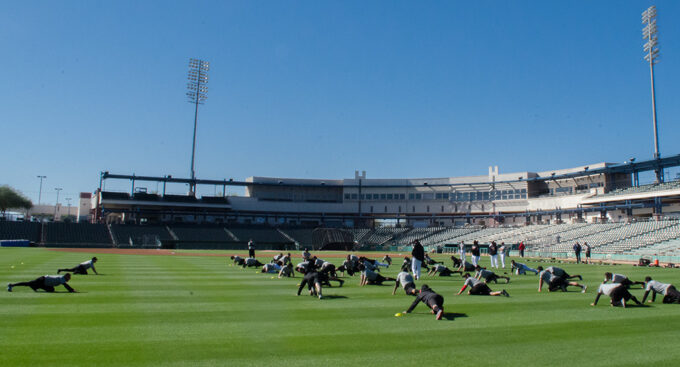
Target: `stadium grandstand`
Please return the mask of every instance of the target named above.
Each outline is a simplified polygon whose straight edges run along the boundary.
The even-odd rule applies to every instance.
[[[0,222],[0,240],[25,240],[36,245],[73,247],[88,246],[229,249],[242,248],[251,239],[262,249],[349,249],[406,250],[411,241],[420,240],[429,250],[450,251],[460,242],[504,242],[512,247],[523,241],[531,252],[543,256],[567,256],[574,242],[589,243],[595,257],[678,256],[680,239],[680,180],[640,185],[639,175],[680,166],[680,155],[647,161],[618,163],[598,163],[573,168],[539,172],[499,173],[498,167],[489,167],[488,175],[459,177],[407,179],[366,179],[366,172],[355,172],[354,178],[337,180],[251,177],[244,181],[187,179],[101,173],[100,187],[91,195],[82,195],[91,209],[88,223],[30,222]],[[205,196],[169,194],[166,189],[170,185],[214,186],[215,195]],[[106,181],[129,182],[129,191],[105,191]],[[241,187],[245,193],[240,196],[226,196],[227,187]],[[148,193],[149,182],[163,189]]]

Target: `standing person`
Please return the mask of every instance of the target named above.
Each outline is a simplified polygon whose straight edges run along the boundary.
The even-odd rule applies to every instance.
[[[488,248],[488,253],[490,257],[491,267],[494,268],[492,267],[498,268],[498,249],[497,244],[493,241],[492,241]]]
[[[444,301],[443,297],[432,290],[428,285],[424,284],[416,297],[415,301],[411,305],[404,313],[406,314],[411,312],[417,306],[419,302],[423,302],[431,309],[433,314],[435,314],[436,320],[441,320],[444,311],[443,307]]]
[[[586,261],[585,261],[588,265],[590,262],[591,252],[591,248],[586,241],[585,243],[584,241],[585,253]]]
[[[578,241],[573,245],[573,250],[575,254],[577,264],[581,262],[581,252],[582,248]]]
[[[602,283],[599,288],[597,295],[594,301],[590,306],[596,306],[601,295],[606,295],[610,297],[610,304],[613,306],[621,306],[626,309],[626,302],[632,299],[637,305],[642,305],[642,303],[638,301],[636,297],[633,296],[623,284],[615,283],[608,284]]]
[[[528,271],[532,272],[536,275],[540,272],[536,269],[531,268],[526,265],[522,263],[516,262],[513,260],[511,260],[511,272],[513,272],[514,271],[516,275],[524,275]]]
[[[642,285],[643,289],[645,286],[645,282],[639,281],[631,281],[627,276],[620,274],[612,274],[611,272],[607,272],[603,275],[605,275],[604,282],[602,283],[606,283],[610,281],[613,283],[618,283],[624,285],[626,288],[630,288],[631,285],[637,284]]]
[[[251,239],[249,239],[248,245],[249,257],[251,258],[255,258],[255,248],[254,241]]]
[[[8,292],[12,292],[14,287],[23,286],[30,287],[36,293],[39,288],[43,290],[50,293],[55,291],[55,286],[62,285],[71,293],[77,292],[66,283],[71,279],[71,273],[65,273],[67,274],[53,276],[45,275],[28,282],[8,283]]]
[[[468,273],[462,275],[465,280],[463,286],[457,294],[460,295],[468,286],[470,289],[468,292],[469,295],[476,295],[499,296],[504,296],[509,297],[509,294],[504,290],[500,291],[493,291],[489,288],[487,284],[473,277]]]
[[[395,295],[397,288],[401,285],[407,295],[411,295],[416,296],[418,292],[412,276],[406,270],[402,270],[397,276],[395,283],[395,287],[394,287],[392,295]]]
[[[471,248],[471,253],[472,265],[477,266],[479,262],[480,258],[480,248],[478,243],[479,242],[475,240]]]
[[[524,252],[526,248],[522,240],[519,244],[518,248],[520,256],[520,257],[524,258]]]
[[[73,274],[79,274],[86,275],[88,274],[87,269],[92,269],[94,273],[98,275],[98,274],[94,266],[94,262],[95,264],[98,260],[97,257],[94,257],[90,260],[83,262],[76,266],[72,268],[58,269],[58,273],[59,275],[62,271],[67,272],[73,272]]]
[[[505,259],[507,251],[506,247],[503,241],[501,244],[499,248],[499,253],[501,264],[503,269],[505,269],[506,265],[505,264]]]
[[[461,241],[460,245],[459,243],[459,254],[461,261],[466,261],[466,257],[465,246],[464,241]]]
[[[421,267],[424,260],[424,248],[418,240],[415,240],[412,251],[412,272],[416,280],[419,280],[420,278]]]
[[[649,276],[645,278],[646,285],[645,292],[642,301],[643,304],[651,290],[652,296],[650,303],[655,301],[656,295],[657,293],[664,296],[662,303],[668,304],[669,303],[680,303],[680,292],[671,284],[662,283],[654,280]]]

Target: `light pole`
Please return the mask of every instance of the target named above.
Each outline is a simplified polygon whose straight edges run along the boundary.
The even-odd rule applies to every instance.
[[[44,179],[48,176],[41,175],[39,175],[36,177],[40,179],[40,183],[39,196],[38,205],[40,205],[41,201],[41,197],[42,185],[43,179]]]
[[[652,105],[653,119],[654,141],[654,149],[655,147],[654,159],[659,159],[660,157],[658,138],[657,115],[655,99],[654,66],[658,61],[659,53],[656,20],[657,11],[655,6],[651,6],[642,13],[642,24],[645,24],[642,31],[643,35],[643,39],[647,40],[643,47],[646,54],[644,58],[649,62],[651,83]],[[663,170],[656,166],[655,170],[657,182],[664,182]]]
[[[57,213],[59,202],[59,194],[61,190],[64,190],[61,188],[55,188],[55,190],[57,193],[57,197],[55,207],[54,215],[54,219],[56,222]]]
[[[67,217],[71,218],[70,217],[70,212],[71,202],[72,198],[65,198],[66,202],[67,200],[68,206],[68,212]]]
[[[207,86],[208,80],[209,62],[203,60],[191,58],[189,64],[187,90],[188,90],[186,94],[189,99],[189,102],[195,104],[195,114],[193,134],[191,165],[191,180],[190,189],[191,193],[195,195],[195,164],[194,166],[195,158],[196,136],[197,126],[198,105],[204,103],[207,98],[208,87]]]

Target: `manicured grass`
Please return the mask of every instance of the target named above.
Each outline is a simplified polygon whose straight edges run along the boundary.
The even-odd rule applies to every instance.
[[[392,285],[358,287],[358,276],[349,279],[343,288],[324,288],[324,301],[306,295],[294,296],[300,279],[271,279],[272,275],[228,265],[227,257],[113,255],[97,253],[100,276],[74,276],[70,283],[79,293],[36,293],[25,287],[0,292],[0,366],[295,366],[299,365],[438,366],[446,365],[549,366],[588,366],[677,365],[680,361],[679,337],[680,305],[662,305],[659,298],[652,307],[623,309],[609,307],[606,295],[596,307],[589,307],[605,271],[622,273],[637,281],[649,275],[661,281],[680,285],[680,270],[618,266],[557,264],[573,274],[582,274],[589,292],[537,293],[537,276],[512,276],[511,284],[491,284],[493,290],[507,289],[511,297],[454,296],[463,283],[460,277],[428,278],[416,283],[419,287],[425,282],[445,297],[445,309],[452,320],[436,321],[423,304],[405,318],[393,315],[406,309],[413,300],[400,290],[392,297]],[[4,283],[29,280],[44,274],[55,274],[58,267],[73,266],[90,258],[92,254],[59,252],[37,249],[1,248],[0,253],[0,278]],[[398,265],[382,272],[393,277],[398,271]],[[636,286],[631,293],[641,298],[643,291]],[[270,260],[261,253],[261,262]],[[339,258],[328,259],[339,265]]]

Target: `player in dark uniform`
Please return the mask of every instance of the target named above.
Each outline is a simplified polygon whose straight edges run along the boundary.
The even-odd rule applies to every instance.
[[[234,265],[241,266],[244,264],[245,260],[245,259],[239,256],[235,255],[231,256],[230,257],[232,261],[233,259]]]
[[[459,268],[462,263],[462,260],[455,257],[456,256],[451,256],[451,260],[453,261],[453,267],[455,268]]]
[[[487,284],[473,277],[468,273],[467,273],[462,276],[465,280],[463,286],[457,294],[460,295],[466,288],[470,287],[468,294],[471,295],[476,295],[499,296],[504,296],[509,297],[509,294],[504,290],[500,291],[493,291],[489,288]]]
[[[321,299],[323,298],[322,293],[322,281],[319,276],[319,274],[315,270],[310,272],[306,273],[301,282],[298,290],[297,295],[299,296],[303,288],[307,285],[309,289],[310,295],[318,295],[318,298]]]
[[[24,286],[29,287],[35,291],[41,289],[47,292],[54,292],[56,286],[63,285],[70,293],[77,292],[66,283],[71,279],[71,273],[67,273],[63,275],[52,276],[46,275],[27,282],[9,283],[8,286],[8,292],[12,292],[14,287]]]
[[[79,274],[86,275],[88,274],[87,269],[92,269],[94,273],[98,275],[98,274],[94,266],[94,262],[95,264],[98,260],[97,257],[94,257],[90,260],[86,261],[72,268],[70,268],[58,269],[58,273],[59,275],[62,271],[65,272],[73,272],[73,274]]]
[[[443,306],[444,302],[443,296],[440,295],[433,291],[428,285],[424,284],[411,305],[404,313],[406,314],[411,312],[417,306],[419,302],[423,302],[432,310],[431,313],[435,314],[436,320],[441,320],[444,310]]]
[[[250,267],[260,267],[264,265],[264,264],[260,262],[257,259],[250,257],[246,259],[245,259],[242,265],[243,268]]]
[[[568,281],[567,278],[562,277],[550,272],[547,268],[546,270],[542,270],[539,274],[539,283],[538,292],[541,292],[544,283],[548,285],[548,289],[550,293],[557,290],[561,290],[566,293],[568,286],[576,286],[582,288],[582,293],[586,293],[587,286],[579,284],[575,282]],[[542,267],[538,267],[539,271]]]
[[[439,276],[450,276],[455,273],[463,274],[462,273],[462,272],[458,270],[454,271],[445,266],[441,264],[437,264],[433,266],[432,266],[430,270],[426,275],[433,276],[438,273]]]
[[[477,265],[475,269],[476,272],[475,277],[476,279],[481,280],[481,278],[485,278],[484,282],[488,284],[492,281],[496,284],[498,279],[502,278],[506,280],[506,284],[510,282],[510,277],[498,275],[492,271],[488,270]]]

